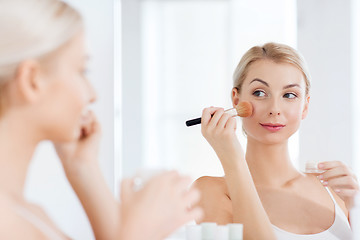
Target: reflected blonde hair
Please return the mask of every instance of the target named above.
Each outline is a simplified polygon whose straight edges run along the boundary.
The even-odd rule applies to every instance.
[[[302,73],[304,77],[306,85],[305,93],[308,94],[310,89],[310,75],[305,61],[301,54],[294,49],[289,46],[282,44],[270,42],[265,44],[262,46],[255,46],[250,49],[244,54],[236,68],[233,75],[233,85],[238,91],[240,94],[242,85],[247,75],[250,65],[256,61],[265,59],[270,60],[276,63],[287,63],[292,65],[299,69]]]
[[[83,28],[83,21],[81,15],[72,7],[60,0],[0,0],[0,31],[1,35],[0,40],[0,101],[2,101],[4,88],[8,80],[13,77],[19,64],[24,61],[30,59],[38,59],[56,50],[67,42],[77,33]],[[0,114],[2,107],[0,104]]]

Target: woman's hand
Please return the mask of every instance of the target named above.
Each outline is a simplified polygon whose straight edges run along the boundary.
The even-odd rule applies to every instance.
[[[319,169],[325,170],[325,172],[317,176],[324,186],[328,186],[332,188],[339,196],[345,203],[348,210],[350,210],[353,206],[354,197],[359,190],[359,187],[356,175],[353,172],[349,167],[340,161],[329,161],[325,162],[322,162],[317,165]]]
[[[214,149],[222,163],[224,168],[225,168],[224,164],[227,159],[232,159],[228,156],[237,157],[243,156],[243,151],[240,143],[237,138],[236,133],[236,119],[229,114],[225,113],[223,108],[210,107],[203,110],[201,121],[201,130],[203,135],[210,144]]]
[[[242,147],[236,135],[236,119],[224,112],[223,108],[217,108],[211,107],[203,110],[201,122],[202,124],[202,134],[214,149],[221,162],[224,170],[226,183],[233,209],[232,216],[233,222],[244,223],[244,239],[276,239],[273,229],[256,190],[252,177],[245,159]]]
[[[182,225],[192,220],[200,220],[203,214],[201,208],[190,208],[200,200],[200,193],[194,189],[188,189],[191,182],[190,178],[181,176],[177,173],[173,171],[155,176],[146,183],[143,188],[138,191],[134,190],[134,182],[131,178],[123,180],[121,188],[121,212],[120,239],[124,239],[141,240],[145,239],[152,240],[158,240],[163,239],[169,235]]]
[[[101,133],[100,126],[96,118],[95,114],[90,110],[83,118],[83,124],[81,130],[80,138],[72,142],[62,143],[54,143],[55,148],[58,155],[63,165],[64,169],[66,173],[70,173],[77,170],[85,165],[93,164],[97,164],[98,153],[99,147],[99,142]]]
[[[101,133],[99,124],[94,113],[90,111],[83,116],[80,137],[72,142],[54,143],[55,148],[63,166],[67,178],[72,187],[79,199],[87,215],[96,239],[113,239],[117,236],[120,217],[118,213],[119,204],[106,182],[100,168],[98,160],[98,154],[100,137]]]

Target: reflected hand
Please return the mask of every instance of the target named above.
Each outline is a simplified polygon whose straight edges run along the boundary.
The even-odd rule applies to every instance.
[[[325,170],[325,172],[317,176],[324,186],[328,186],[332,188],[337,194],[345,203],[348,210],[350,210],[353,206],[354,197],[359,190],[359,187],[357,177],[349,167],[340,161],[329,161],[325,162],[322,162],[317,165],[319,169]]]
[[[158,240],[163,239],[169,235],[182,225],[194,219],[198,220],[202,217],[203,213],[200,208],[190,208],[201,199],[198,191],[193,189],[188,190],[191,182],[190,178],[181,176],[177,173],[173,171],[164,173],[154,177],[146,183],[142,189],[138,191],[134,191],[134,183],[132,179],[127,179],[123,180],[121,188],[121,221],[120,232],[121,239],[127,239],[140,240],[144,239],[153,240]]]

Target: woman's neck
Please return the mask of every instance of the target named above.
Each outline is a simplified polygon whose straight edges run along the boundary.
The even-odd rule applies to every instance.
[[[248,138],[246,154],[246,160],[253,178],[255,185],[259,186],[270,187],[283,187],[291,183],[291,181],[295,179],[301,175],[301,174],[293,165],[290,158],[288,150],[288,145],[287,141],[282,143],[274,144],[264,144],[255,140],[256,139]]]
[[[39,141],[33,136],[34,131],[30,125],[24,124],[24,119],[5,116],[0,118],[0,191],[6,194],[10,194],[12,197],[23,198],[24,187],[28,168],[34,151]]]

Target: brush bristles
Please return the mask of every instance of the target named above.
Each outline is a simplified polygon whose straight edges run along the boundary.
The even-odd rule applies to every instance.
[[[241,102],[235,107],[238,114],[238,116],[243,117],[248,117],[252,115],[252,106],[250,102],[243,101],[245,102]]]

